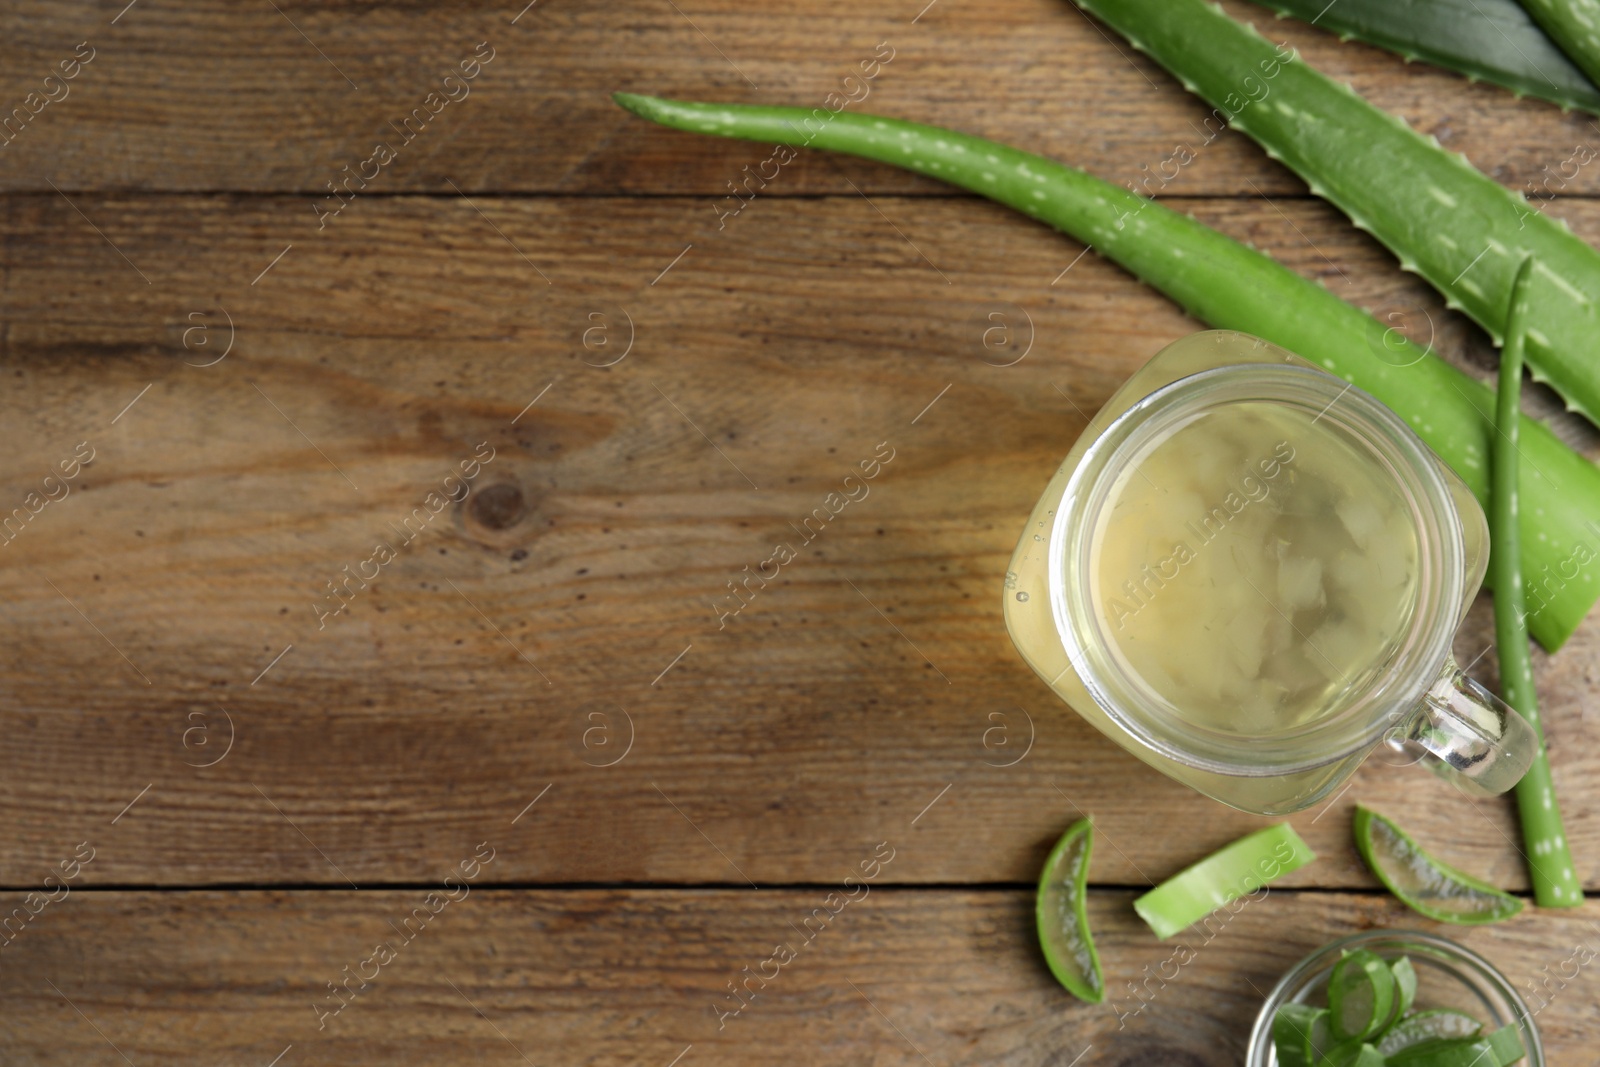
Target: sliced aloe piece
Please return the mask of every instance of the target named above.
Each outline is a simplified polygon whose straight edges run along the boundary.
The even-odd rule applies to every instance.
[[[1478,1037],[1482,1029],[1481,1023],[1470,1015],[1451,1009],[1430,1009],[1402,1019],[1378,1040],[1378,1048],[1386,1057],[1424,1042],[1440,1039],[1462,1039]]]
[[[1273,1038],[1278,1067],[1315,1067],[1317,1060],[1321,1058],[1321,1051],[1330,1045],[1329,1010],[1300,1003],[1288,1003],[1279,1008],[1273,1019]]]
[[[1377,1049],[1387,1057],[1418,1044],[1435,1039],[1460,1039],[1477,1037],[1481,1032],[1482,1024],[1470,1015],[1450,1009],[1430,1009],[1402,1019],[1379,1040]]]
[[[1402,956],[1389,966],[1395,981],[1396,991],[1396,1002],[1394,1017],[1397,1021],[1406,1016],[1414,1002],[1417,989],[1417,975],[1409,958]]]
[[[1357,804],[1353,821],[1354,842],[1370,869],[1397,898],[1422,915],[1443,922],[1467,925],[1493,923],[1514,916],[1522,910],[1524,902],[1478,879],[1432,858],[1390,819]]]
[[[1101,964],[1090,933],[1086,912],[1087,878],[1092,846],[1092,826],[1088,819],[1073,824],[1058,841],[1047,858],[1039,880],[1036,901],[1036,921],[1039,940],[1048,966],[1061,985],[1078,998],[1098,1005],[1104,998],[1104,982]]]
[[[1395,1067],[1494,1067],[1487,1042],[1481,1039],[1436,1039],[1419,1043],[1386,1058],[1386,1063]]]
[[[1505,1027],[1486,1037],[1460,1038],[1439,1038],[1422,1041],[1391,1054],[1383,1061],[1390,1067],[1508,1067],[1524,1057],[1525,1052],[1517,1026],[1513,1024]]]
[[[1385,1067],[1385,1059],[1374,1046],[1368,1043],[1356,1041],[1349,1041],[1334,1047],[1324,1056],[1316,1061],[1315,1067]]]
[[[1326,0],[1255,0],[1267,7],[1332,32],[1344,39],[1356,39],[1403,55],[1408,61],[1417,59],[1559,105],[1600,113],[1600,92],[1516,0],[1344,0],[1330,5]]]
[[[1219,907],[1313,861],[1317,856],[1288,823],[1280,823],[1243,837],[1160,884],[1134,901],[1134,909],[1162,940],[1195,923]]]
[[[1347,954],[1335,964],[1328,982],[1329,1010],[1333,1033],[1340,1039],[1360,1043],[1383,1031],[1396,1017],[1396,980],[1388,962],[1370,950],[1363,949]]]
[[[1489,1043],[1492,1054],[1498,1067],[1506,1067],[1525,1057],[1526,1051],[1522,1041],[1519,1027],[1513,1023],[1501,1028],[1489,1036]]]

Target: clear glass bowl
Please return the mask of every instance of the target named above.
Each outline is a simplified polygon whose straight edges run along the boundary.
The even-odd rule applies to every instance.
[[[1275,1067],[1277,1061],[1271,1038],[1272,1021],[1280,1005],[1293,1002],[1326,1003],[1326,982],[1342,951],[1366,948],[1389,960],[1409,955],[1419,978],[1415,1008],[1451,1008],[1465,1012],[1483,1021],[1486,1033],[1515,1022],[1520,1027],[1526,1055],[1517,1067],[1545,1067],[1542,1046],[1531,1013],[1508,979],[1481,955],[1446,939],[1418,931],[1386,930],[1356,934],[1324,945],[1292,968],[1273,988],[1257,1017],[1249,1042],[1247,1067]]]

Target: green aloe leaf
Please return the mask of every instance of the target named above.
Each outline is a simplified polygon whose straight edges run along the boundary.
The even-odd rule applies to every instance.
[[[644,118],[682,130],[755,141],[838,151],[911,169],[1001,202],[1074,238],[1164,293],[1198,319],[1216,328],[1243,331],[1280,345],[1355,384],[1395,410],[1464,479],[1481,503],[1488,504],[1488,448],[1494,436],[1492,391],[1315,282],[1178,212],[1072,167],[973,135],[876,115],[814,109],[680,101],[617,93],[616,102]],[[1600,524],[1600,469],[1564,444],[1543,424],[1523,416],[1520,449],[1529,466],[1542,474],[1522,485],[1522,574],[1543,601],[1530,605],[1529,630],[1552,652],[1566,640],[1600,594],[1600,567],[1592,567]]]
[[[1536,259],[1531,283],[1527,359],[1536,380],[1549,382],[1572,408],[1600,426],[1600,254],[1565,226],[1394,116],[1378,108],[1204,0],[1074,0],[1157,61],[1269,153],[1306,179],[1313,193],[1333,203],[1394,253],[1402,268],[1423,276],[1455,307],[1476,320],[1499,345],[1506,323],[1512,282],[1524,258]]]
[[[1534,96],[1568,108],[1576,108],[1600,114],[1600,91],[1579,66],[1573,63],[1517,0],[1337,0],[1254,0],[1264,6],[1336,34],[1345,40],[1354,39],[1400,54],[1408,60],[1419,60],[1509,89],[1516,94]]]
[[[1522,5],[1575,63],[1593,79],[1600,80],[1600,0],[1522,0]]]

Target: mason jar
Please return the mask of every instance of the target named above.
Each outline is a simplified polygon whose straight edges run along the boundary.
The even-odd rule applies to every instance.
[[[1486,518],[1469,488],[1393,412],[1366,393],[1274,344],[1234,331],[1207,331],[1171,343],[1123,385],[1091,421],[1039,498],[1012,557],[1003,593],[1007,629],[1023,658],[1057,695],[1106,736],[1159,771],[1235,808],[1268,816],[1310,807],[1339,787],[1379,744],[1398,749],[1476,797],[1504,792],[1522,776],[1538,750],[1535,733],[1517,713],[1461,673],[1451,655],[1451,640],[1484,576],[1488,551]]]

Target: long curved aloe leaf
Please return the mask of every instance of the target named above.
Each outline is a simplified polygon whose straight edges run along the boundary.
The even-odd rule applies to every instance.
[[[1530,880],[1540,907],[1580,907],[1584,901],[1555,792],[1534,682],[1525,624],[1524,590],[1515,569],[1520,551],[1495,552],[1491,564],[1495,569],[1494,618],[1502,693],[1505,700],[1526,718],[1538,739],[1539,750],[1515,791]],[[1522,457],[1518,453],[1521,382],[1526,326],[1526,279],[1532,261],[1521,267],[1509,314],[1507,338],[1501,360],[1497,398],[1497,433],[1491,454],[1491,536],[1499,539],[1500,547],[1515,546],[1521,536],[1518,491],[1521,480]]]
[[[1515,193],[1477,171],[1462,155],[1448,153],[1403,122],[1270,43],[1252,28],[1202,0],[1074,0],[1171,71],[1187,87],[1306,180],[1314,193],[1330,201],[1395,253],[1404,269],[1420,274],[1445,296],[1448,305],[1464,311],[1501,343],[1513,279],[1524,256],[1536,260],[1526,357],[1536,380],[1549,382],[1572,408],[1600,425],[1600,253]]]
[[[1355,39],[1400,54],[1408,60],[1419,60],[1556,104],[1600,114],[1600,91],[1551,39],[1518,0],[1336,0],[1254,0],[1261,5],[1349,39]]]
[[[1489,448],[1494,431],[1494,394],[1489,388],[1384,327],[1366,313],[1265,255],[1234,241],[1197,221],[1079,170],[1011,147],[954,131],[859,113],[677,101],[616,93],[619,105],[669,127],[735,138],[835,150],[916,170],[1013,207],[1086,244],[1161,291],[1197,318],[1215,327],[1240,330],[1274,342],[1340,375],[1391,407],[1464,478],[1482,503],[1488,500]],[[1522,487],[1522,572],[1530,594],[1530,630],[1548,650],[1561,646],[1600,594],[1600,571],[1583,565],[1600,558],[1600,470],[1560,442],[1544,424],[1523,417],[1520,449],[1533,476]]]
[[[1522,0],[1522,5],[1577,65],[1593,79],[1600,83],[1600,3],[1595,0]]]

